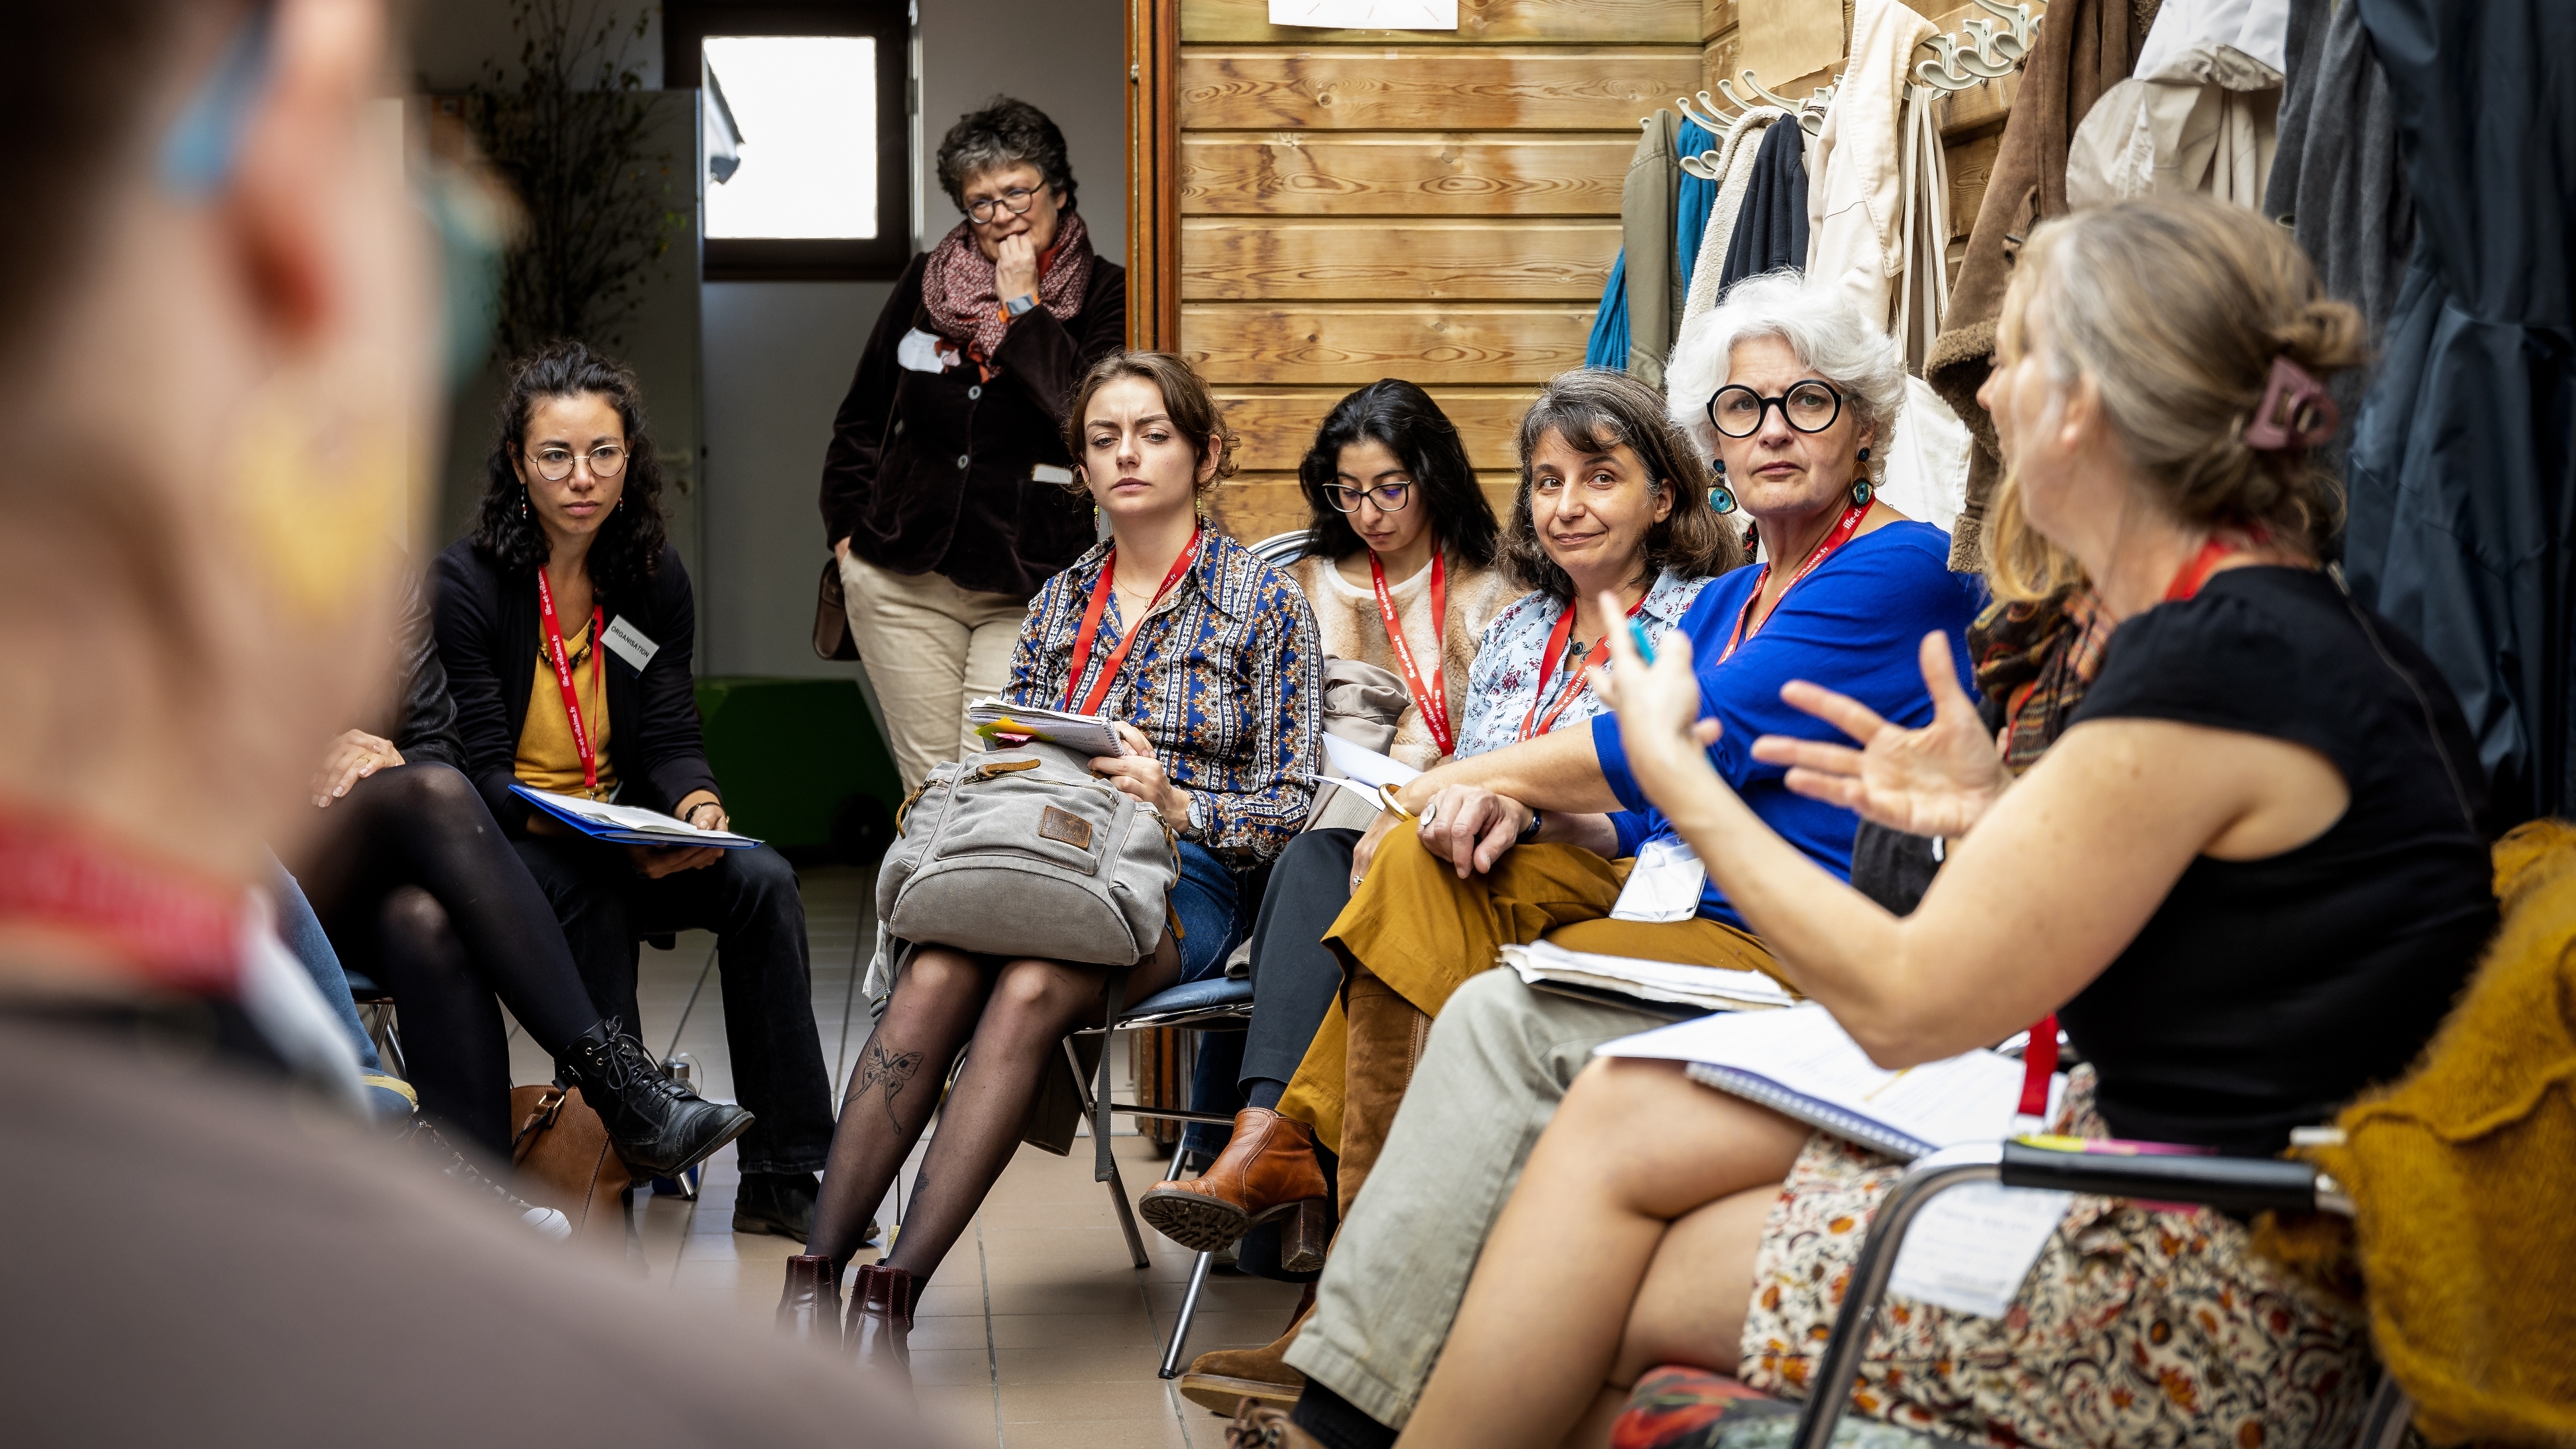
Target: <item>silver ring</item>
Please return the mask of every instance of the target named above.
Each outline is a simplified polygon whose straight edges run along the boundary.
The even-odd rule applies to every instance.
[[[1427,803],[1419,815],[1417,829],[1426,827],[1432,823],[1436,816],[1437,800],[1436,795],[1431,802]]]

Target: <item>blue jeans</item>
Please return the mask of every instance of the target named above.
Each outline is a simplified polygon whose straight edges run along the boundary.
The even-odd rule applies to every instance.
[[[1248,932],[1241,876],[1197,844],[1180,842],[1180,875],[1169,897],[1181,925],[1181,980],[1185,983],[1212,978]],[[1194,1111],[1229,1112],[1241,1109],[1239,1075],[1243,1037],[1240,1032],[1201,1033],[1193,1070],[1191,1106]],[[1221,1151],[1227,1129],[1195,1124],[1187,1129],[1187,1148],[1194,1154]]]
[[[295,878],[272,857],[272,890],[275,898],[278,934],[289,952],[302,964],[356,1048],[362,1075],[385,1076],[379,1053],[360,1020],[342,965],[314,911]],[[390,1089],[372,1084],[367,1087],[368,1099],[383,1117],[405,1117],[413,1110],[410,1101]]]

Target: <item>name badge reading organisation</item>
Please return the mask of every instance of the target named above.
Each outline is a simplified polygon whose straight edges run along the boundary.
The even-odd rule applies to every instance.
[[[1669,922],[1689,919],[1697,912],[1706,878],[1705,866],[1685,842],[1671,839],[1646,842],[1610,913],[1610,919],[1643,922]]]
[[[601,637],[606,646],[639,673],[658,650],[659,645],[622,616],[612,621]]]
[[[955,363],[960,354],[955,345],[932,333],[916,328],[907,331],[898,343],[897,362],[905,369],[933,373],[943,372]]]

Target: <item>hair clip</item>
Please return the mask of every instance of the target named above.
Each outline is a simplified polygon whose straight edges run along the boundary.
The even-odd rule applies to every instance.
[[[2339,424],[2339,411],[2324,385],[2285,355],[2273,358],[2267,388],[2253,418],[2244,426],[2242,437],[2249,447],[2264,451],[2314,447],[2331,437]]]

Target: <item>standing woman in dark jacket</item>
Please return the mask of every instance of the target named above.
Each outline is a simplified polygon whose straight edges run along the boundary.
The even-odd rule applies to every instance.
[[[1074,460],[1062,443],[1068,395],[1092,363],[1124,346],[1125,272],[1092,251],[1060,129],[1033,105],[999,97],[950,129],[936,155],[941,185],[966,218],[901,275],[867,343],[825,462],[820,505],[844,586],[852,639],[866,668],[905,781],[918,783],[937,764],[981,749],[964,736],[964,705],[1003,690],[1027,605],[1040,584],[1069,565],[1095,542],[1091,507],[1069,488]]]
[[[437,641],[455,701],[467,775],[554,907],[591,1000],[603,1015],[635,1023],[636,944],[641,937],[690,927],[716,931],[735,1095],[758,1119],[741,1139],[742,1184],[733,1218],[735,1229],[805,1237],[833,1123],[813,1009],[803,912],[794,871],[775,851],[617,846],[574,835],[511,792],[513,784],[666,812],[702,829],[728,825],[703,748],[691,677],[695,611],[687,577],[663,530],[659,472],[633,374],[575,342],[562,342],[517,364],[488,462],[487,489],[473,533],[441,554],[435,569]]]

